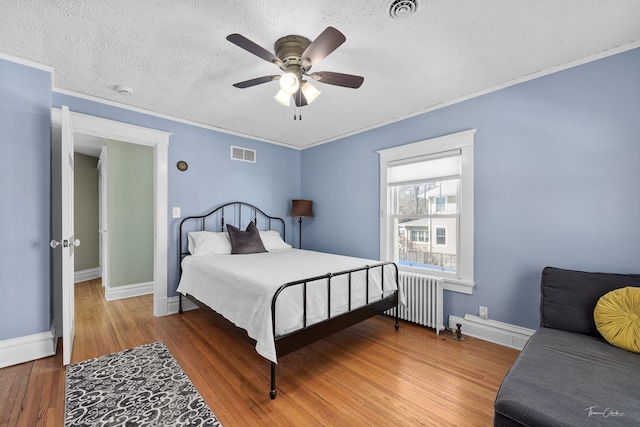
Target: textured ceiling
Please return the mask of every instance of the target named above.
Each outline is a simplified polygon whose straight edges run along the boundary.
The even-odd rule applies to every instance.
[[[418,13],[405,20],[390,19],[385,8],[392,0],[257,1],[179,0],[1,0],[0,5],[0,52],[54,67],[56,88],[93,96],[266,141],[297,147],[306,147],[379,126],[461,98],[638,41],[640,37],[640,0],[419,0]],[[233,83],[279,72],[278,68],[226,41],[227,34],[240,33],[271,52],[276,39],[294,33],[312,40],[330,25],[345,33],[346,42],[311,71],[332,71],[365,76],[361,89],[350,89],[313,82],[323,92],[313,104],[302,108],[303,121],[293,120],[294,107],[284,107],[272,98],[279,89],[276,81],[245,89],[234,88]],[[133,96],[122,95],[113,89],[118,84],[134,88]]]

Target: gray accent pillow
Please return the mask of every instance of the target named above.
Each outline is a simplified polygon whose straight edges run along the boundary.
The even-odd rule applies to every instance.
[[[234,226],[227,224],[227,228],[231,243],[232,249],[231,254],[246,254],[267,252],[260,237],[259,230],[253,222],[249,222],[245,232]]]

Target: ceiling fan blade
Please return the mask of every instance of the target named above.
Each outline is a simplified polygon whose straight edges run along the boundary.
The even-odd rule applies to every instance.
[[[292,95],[294,99],[295,105],[298,107],[302,107],[308,105],[307,99],[306,98],[302,91],[302,89],[298,89],[298,91]]]
[[[241,88],[245,88],[269,82],[275,80],[277,80],[281,77],[278,75],[274,75],[270,76],[265,76],[252,79],[233,84],[234,87]]]
[[[316,72],[309,74],[310,77],[317,81],[322,83],[356,89],[360,87],[364,81],[364,77],[354,75],[332,72],[326,71],[322,72]]]
[[[235,33],[227,36],[226,39],[231,42],[251,53],[269,62],[275,63],[277,66],[281,63],[280,59],[273,53],[267,50],[248,39],[240,34]]]
[[[302,55],[303,59],[308,58],[311,65],[314,65],[331,53],[346,41],[346,37],[339,31],[333,27],[327,27],[305,50]]]

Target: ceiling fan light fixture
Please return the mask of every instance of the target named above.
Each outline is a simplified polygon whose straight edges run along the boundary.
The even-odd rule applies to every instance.
[[[282,90],[280,90],[276,95],[274,98],[275,99],[282,104],[286,106],[290,106],[291,96],[291,94],[289,94]]]
[[[274,81],[279,80],[280,90],[274,97],[278,102],[286,106],[290,106],[292,97],[296,108],[304,107],[314,101],[322,93],[306,80],[305,76],[320,82],[324,84],[357,89],[364,82],[364,77],[353,75],[328,71],[309,73],[310,68],[329,55],[346,41],[346,37],[337,29],[329,26],[313,41],[299,35],[287,35],[277,40],[274,46],[275,54],[265,49],[242,35],[235,33],[227,36],[227,40],[248,52],[253,54],[277,66],[284,73],[280,75],[267,75],[236,83],[232,86],[242,89]],[[417,2],[419,0],[401,0]],[[301,121],[301,114],[296,115]],[[399,0],[383,0],[387,1],[401,1]]]
[[[281,90],[290,95],[294,94],[300,87],[300,83],[298,78],[295,73],[287,72],[281,76],[279,80],[280,82],[280,86]]]
[[[307,101],[307,104],[310,104],[322,93],[307,81],[304,81],[301,87],[301,90]]]

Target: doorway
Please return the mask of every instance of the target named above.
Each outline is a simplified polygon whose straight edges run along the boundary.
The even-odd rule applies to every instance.
[[[147,146],[153,148],[153,181],[154,185],[153,228],[154,232],[153,251],[153,293],[154,297],[153,316],[163,316],[168,314],[167,283],[167,201],[168,197],[167,180],[168,146],[170,133],[128,124],[74,112],[70,112],[73,123],[73,131],[74,135],[100,138]],[[60,129],[61,123],[61,110],[57,108],[52,108],[52,123],[54,128]]]
[[[154,195],[153,172],[153,148],[149,146],[75,134],[74,139],[74,234],[82,243],[75,251],[75,284],[100,277],[104,291],[104,298],[108,301],[153,293],[153,246],[154,238],[153,219]]]

